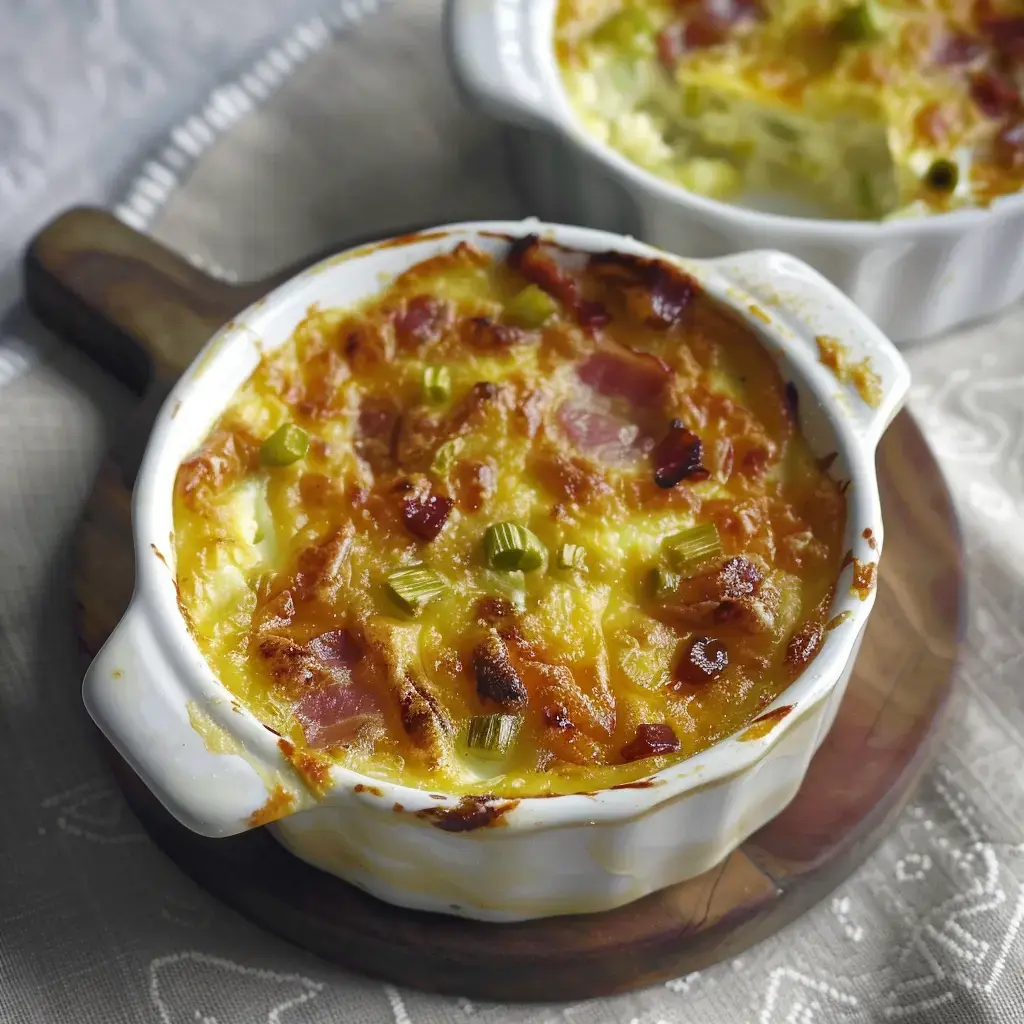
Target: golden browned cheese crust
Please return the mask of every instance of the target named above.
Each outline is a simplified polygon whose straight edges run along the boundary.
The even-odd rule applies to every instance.
[[[177,583],[191,629],[219,679],[270,729],[315,792],[324,789],[331,762],[426,789],[508,796],[582,791],[635,781],[748,725],[818,653],[839,566],[845,507],[839,486],[810,455],[774,360],[746,322],[705,295],[692,278],[670,264],[606,254],[583,257],[525,238],[495,260],[465,244],[409,269],[376,298],[355,309],[311,310],[288,343],[264,358],[198,449],[179,469],[174,500]],[[485,542],[488,528],[501,522],[529,529],[540,544],[539,566],[523,571],[498,567]],[[700,524],[713,524],[721,544],[707,556],[670,573],[665,541]],[[466,745],[470,720],[498,713],[513,717],[519,732],[488,759]],[[400,607],[387,585],[394,573],[421,564],[434,573],[441,589],[421,606]],[[304,454],[271,460],[265,442],[289,423],[309,437]]]

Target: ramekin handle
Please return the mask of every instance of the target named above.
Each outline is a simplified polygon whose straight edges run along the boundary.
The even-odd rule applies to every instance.
[[[457,87],[467,103],[500,120],[520,127],[537,129],[550,126],[543,91],[531,41],[540,32],[550,35],[549,5],[530,0],[446,0],[444,33],[450,67]]]
[[[910,385],[910,369],[894,345],[850,299],[823,276],[798,259],[780,252],[767,250],[744,253],[710,262],[725,279],[754,299],[760,313],[781,327],[791,350],[794,358],[807,372],[845,396],[844,408],[855,431],[872,450],[904,402]],[[851,364],[869,360],[867,366],[880,378],[876,404],[872,404],[851,381],[840,381],[834,372],[821,362],[818,337],[834,339],[843,346],[843,358]]]
[[[223,754],[209,749],[190,719],[189,702],[150,627],[136,598],[89,667],[83,683],[83,697],[87,710],[102,732],[162,803],[183,825],[207,837],[223,837],[251,829],[253,812],[268,802],[268,788],[251,764],[228,749]],[[222,748],[231,744],[224,732]]]

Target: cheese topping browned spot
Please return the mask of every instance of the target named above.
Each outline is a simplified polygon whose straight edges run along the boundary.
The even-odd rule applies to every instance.
[[[876,562],[862,562],[854,557],[853,564],[853,576],[850,591],[863,601],[867,598],[876,585],[877,567]]]
[[[464,796],[455,808],[427,808],[416,812],[417,817],[428,819],[436,827],[447,832],[467,832],[486,827],[505,824],[503,817],[518,805],[518,800],[497,802],[490,796]]]
[[[820,334],[816,339],[821,363],[830,369],[841,384],[852,384],[865,404],[873,408],[878,406],[882,398],[881,379],[871,366],[869,357],[854,363],[849,362],[849,349],[837,339]]]
[[[495,796],[486,807],[475,799],[439,827],[475,827],[504,802],[523,796],[591,791],[634,782],[745,727],[784,690],[826,641],[820,629],[839,570],[846,501],[805,442],[777,363],[746,320],[707,295],[693,277],[672,263],[611,253],[572,254],[531,236],[492,256],[464,244],[412,267],[355,309],[312,309],[286,344],[265,356],[201,445],[179,468],[174,501],[174,543],[180,599],[200,648],[233,697],[280,737],[281,750],[315,794],[328,788],[333,764],[430,791]]]
[[[280,785],[277,785],[268,797],[266,803],[252,813],[247,820],[249,827],[255,828],[289,815],[294,809],[294,797]]]
[[[831,370],[838,380],[845,381],[848,361],[848,348],[837,339],[824,335],[818,335],[815,340],[818,346],[820,362]]]

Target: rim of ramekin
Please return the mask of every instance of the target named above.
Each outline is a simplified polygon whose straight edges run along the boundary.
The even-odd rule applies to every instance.
[[[821,403],[851,484],[846,491],[847,517],[844,547],[876,561],[881,556],[883,536],[874,457],[875,440],[857,434],[835,397],[808,368],[813,360],[809,346],[793,340],[792,333],[751,313],[749,304],[736,298],[739,286],[728,280],[724,260],[685,260],[629,237],[593,229],[531,220],[452,223],[358,247],[326,258],[289,279],[226,324],[207,343],[170,392],[157,416],[139,472],[133,499],[133,529],[137,569],[134,607],[142,607],[169,667],[188,694],[252,755],[274,771],[293,771],[278,746],[280,738],[256,719],[217,678],[189,631],[176,601],[174,555],[152,557],[165,540],[152,522],[158,502],[171,502],[177,465],[160,466],[160,454],[170,435],[188,422],[188,403],[197,386],[197,370],[231,358],[234,350],[260,334],[259,325],[321,275],[342,272],[381,249],[468,236],[516,237],[535,232],[572,250],[637,252],[687,266],[711,295],[741,315],[765,345],[785,353],[794,377]],[[842,625],[828,633],[819,656],[762,712],[762,716],[785,705],[792,709],[763,736],[749,740],[738,739],[751,723],[693,756],[645,776],[650,785],[629,784],[586,792],[535,796],[487,795],[473,800],[517,804],[502,820],[510,828],[549,828],[634,818],[703,787],[722,783],[761,760],[838,682],[870,613],[876,593],[856,600],[839,586],[830,613],[851,612]],[[352,795],[362,800],[401,804],[407,810],[455,810],[466,796],[445,792],[442,784],[429,791],[334,764],[331,784],[320,797],[321,803]],[[863,525],[874,528],[873,547],[860,535]],[[708,764],[728,757],[727,763],[712,770]],[[224,396],[223,410],[238,389]],[[875,329],[861,313],[865,329]]]

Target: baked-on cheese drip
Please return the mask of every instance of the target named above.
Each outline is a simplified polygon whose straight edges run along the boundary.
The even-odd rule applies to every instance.
[[[725,199],[789,194],[814,208],[846,219],[912,216],[987,203],[1024,185],[1024,108],[1020,94],[1024,56],[1024,14],[1019,4],[1001,0],[608,0],[599,4],[562,0],[558,17],[558,54],[569,96],[586,129],[640,165],[695,192]]]
[[[737,731],[778,695],[817,652],[837,571],[845,507],[839,488],[809,454],[773,359],[739,317],[707,297],[689,276],[669,264],[612,254],[584,256],[526,238],[497,261],[465,244],[406,270],[382,295],[355,309],[312,310],[289,342],[265,358],[177,477],[174,504],[178,586],[196,640],[227,689],[285,741],[282,746],[317,785],[329,761],[429,790],[510,795],[587,790],[637,779]]]

